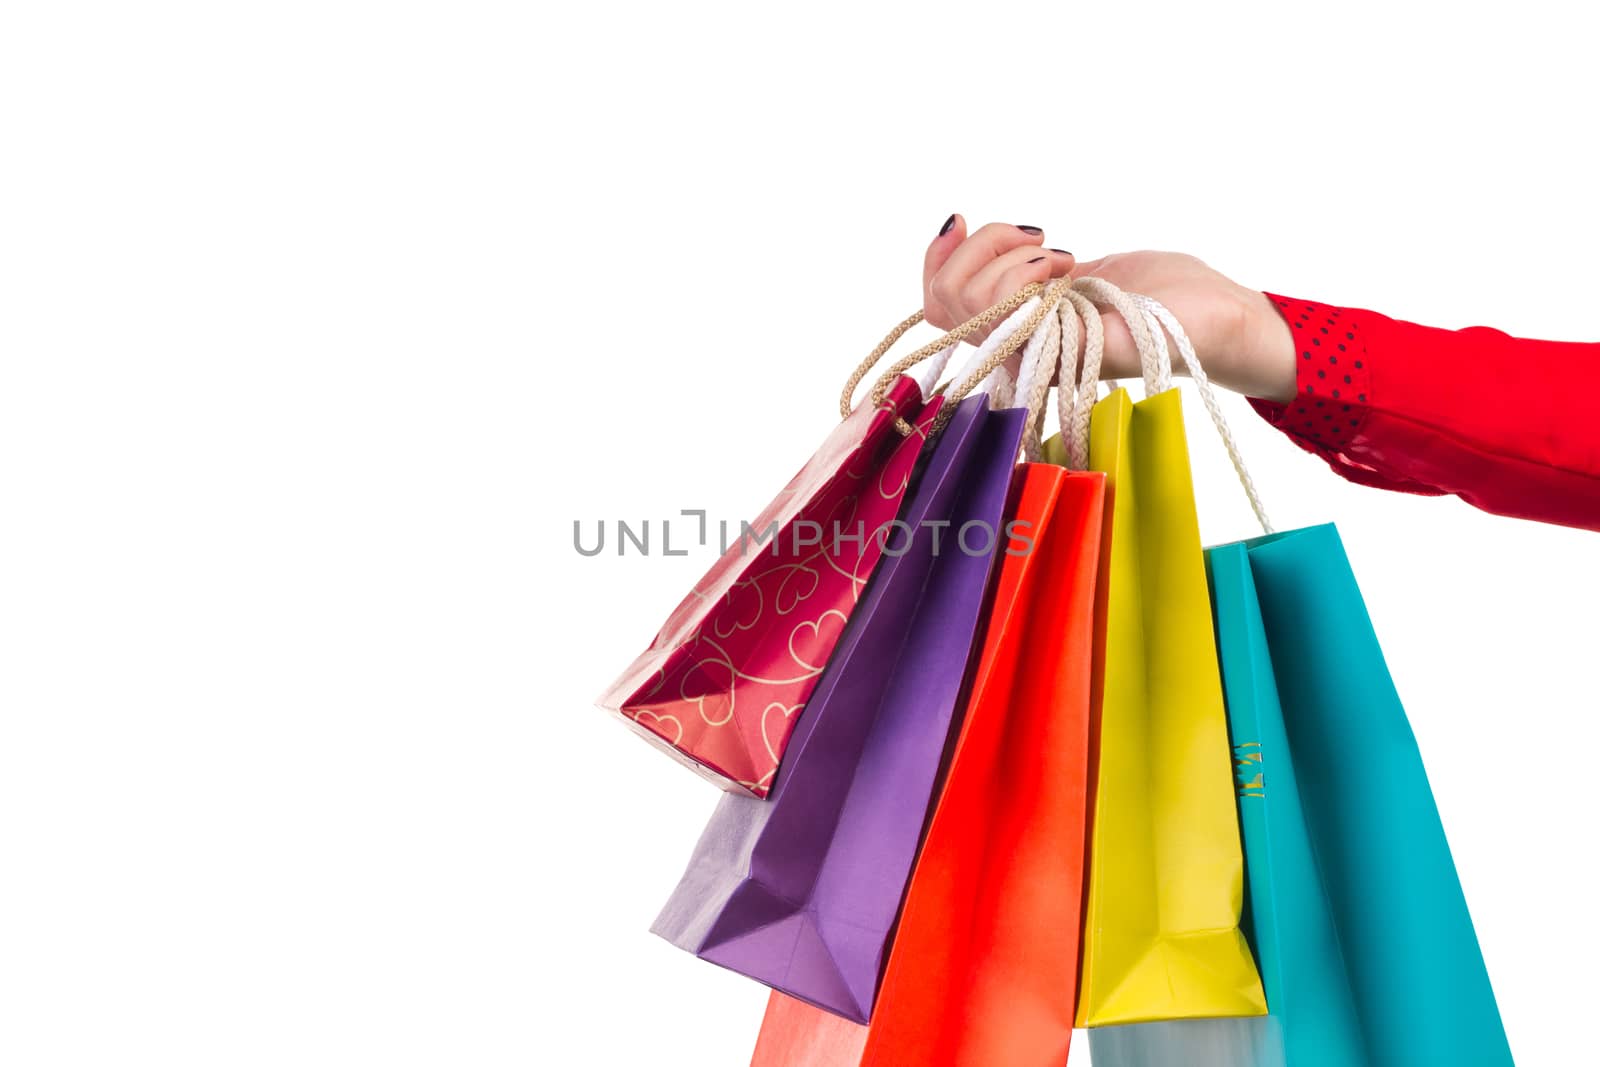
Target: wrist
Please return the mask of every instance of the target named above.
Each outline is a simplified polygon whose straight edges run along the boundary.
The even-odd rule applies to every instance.
[[[1290,327],[1266,293],[1248,290],[1241,293],[1242,313],[1241,335],[1235,349],[1237,356],[1227,368],[1230,379],[1221,381],[1227,388],[1248,396],[1283,404],[1294,400],[1297,386],[1297,369],[1295,361],[1295,342]]]

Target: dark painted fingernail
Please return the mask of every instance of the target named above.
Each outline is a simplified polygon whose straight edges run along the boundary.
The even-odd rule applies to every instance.
[[[1063,249],[1055,248],[1050,248],[1049,251],[1057,253],[1064,255],[1072,255],[1071,252]]]
[[[1041,256],[1029,260],[1028,263],[1029,265],[1040,262],[1044,261],[1047,257]]]
[[[1016,228],[1032,235],[1042,235],[1043,231],[1041,228],[1029,225],[1018,225]]]
[[[953,212],[939,230],[939,236],[945,235],[953,228],[957,216]]]

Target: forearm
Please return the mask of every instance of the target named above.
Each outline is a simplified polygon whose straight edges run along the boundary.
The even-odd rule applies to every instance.
[[[1251,401],[1265,418],[1350,480],[1400,491],[1456,495],[1490,512],[1600,530],[1600,392],[1594,379],[1600,362],[1600,345],[1520,339],[1483,327],[1452,331],[1417,325],[1375,313],[1268,294],[1294,341],[1295,387],[1289,402]]]

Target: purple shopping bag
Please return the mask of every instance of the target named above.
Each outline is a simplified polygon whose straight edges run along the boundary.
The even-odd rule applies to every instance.
[[[995,554],[1007,549],[1002,513],[1026,415],[1021,409],[990,411],[987,395],[965,399],[928,452],[879,565],[794,730],[773,790],[766,800],[728,794],[715,811],[676,890],[653,925],[653,931],[694,954],[859,1023],[869,1019],[891,930],[913,862],[949,733]]]

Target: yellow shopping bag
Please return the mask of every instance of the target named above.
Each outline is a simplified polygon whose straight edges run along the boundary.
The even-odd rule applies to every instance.
[[[1097,610],[1097,765],[1092,778],[1090,846],[1077,1025],[1091,1027],[1170,1019],[1262,1015],[1267,1011],[1262,985],[1240,925],[1243,863],[1228,735],[1179,394],[1161,373],[1161,390],[1136,403],[1121,388],[1093,406],[1088,429],[1088,466],[1107,475],[1107,519],[1104,526]],[[1046,458],[1067,460],[1060,438],[1047,442]],[[1144,348],[1149,334],[1134,329]]]

